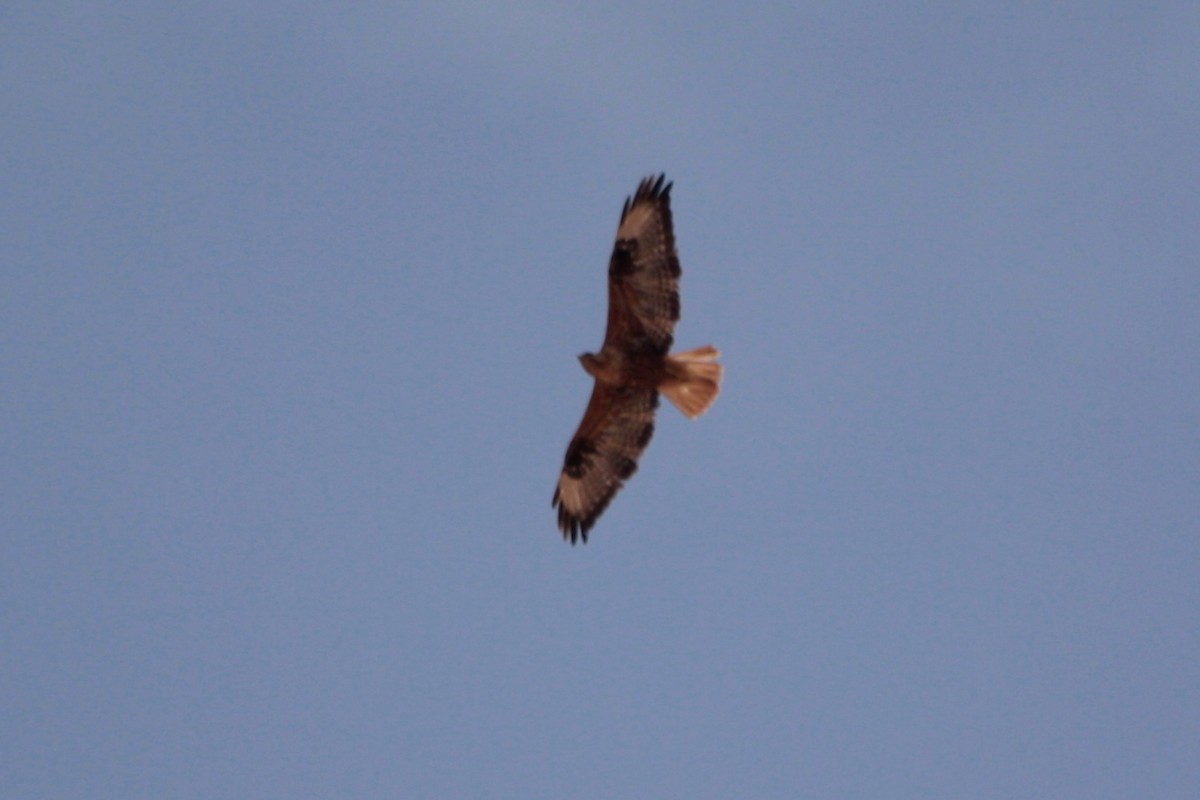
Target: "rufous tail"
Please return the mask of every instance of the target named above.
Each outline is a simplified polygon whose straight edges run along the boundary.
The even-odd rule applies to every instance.
[[[715,361],[721,354],[711,344],[694,349],[667,356],[668,377],[659,388],[660,392],[688,418],[693,419],[707,411],[717,397],[724,368]]]

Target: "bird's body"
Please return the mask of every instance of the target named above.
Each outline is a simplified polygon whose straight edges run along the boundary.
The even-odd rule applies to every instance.
[[[565,539],[587,541],[588,531],[622,485],[637,470],[637,460],[654,434],[653,420],[660,391],[690,419],[705,412],[718,395],[723,368],[715,362],[720,353],[711,345],[668,356],[680,312],[678,281],[681,272],[675,248],[669,198],[671,186],[661,175],[643,180],[634,196],[625,201],[609,266],[609,309],[605,341],[600,351],[579,356],[584,370],[596,380],[584,418],[569,446],[552,503],[558,510],[558,523]]]
[[[598,381],[607,385],[626,385],[647,388],[656,388],[666,374],[664,359],[653,353],[626,353],[617,348],[604,348],[597,354],[582,354],[579,359],[585,371]]]

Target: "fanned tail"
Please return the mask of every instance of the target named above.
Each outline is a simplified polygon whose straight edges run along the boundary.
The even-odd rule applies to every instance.
[[[659,391],[689,419],[694,419],[707,411],[717,397],[724,368],[715,361],[721,354],[711,344],[667,356],[668,377],[659,387]]]

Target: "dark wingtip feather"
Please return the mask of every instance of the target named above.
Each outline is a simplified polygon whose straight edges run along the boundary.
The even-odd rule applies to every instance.
[[[659,173],[657,176],[653,175],[643,178],[634,194],[626,198],[620,218],[622,223],[633,206],[642,201],[652,201],[669,200],[669,195],[674,182],[666,182],[665,173]]]
[[[665,173],[660,173],[656,176],[652,175],[644,178],[639,186],[636,196],[639,199],[643,198],[650,199],[657,199],[666,197],[669,193],[673,185],[673,182],[666,182]]]
[[[587,544],[589,531],[593,520],[582,519],[565,513],[560,510],[560,527],[564,541],[568,541],[573,546],[580,542]]]
[[[579,541],[587,545],[589,532],[606,509],[616,492],[615,488],[595,506],[584,515],[576,515],[567,510],[559,501],[559,497],[556,490],[554,505],[558,508],[558,524],[563,536],[564,541],[569,541],[573,546]]]
[[[664,187],[665,177],[665,173],[660,173],[654,186],[653,192],[655,196],[662,197],[669,195],[670,191],[673,186],[673,182],[666,182]]]
[[[558,524],[564,539],[574,545],[581,540],[585,545],[588,540],[588,533],[599,515],[599,512],[593,512],[590,516],[584,517],[573,515],[561,504],[559,491],[557,487],[552,502],[552,506],[558,509]]]

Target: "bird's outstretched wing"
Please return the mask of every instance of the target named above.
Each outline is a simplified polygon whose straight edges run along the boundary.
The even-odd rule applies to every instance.
[[[586,543],[588,532],[622,485],[637,469],[638,459],[653,436],[655,410],[658,404],[658,394],[653,388],[617,387],[597,381],[583,419],[568,448],[552,502],[558,510],[558,523],[564,537],[573,544],[580,538]]]
[[[609,266],[609,306],[604,348],[647,349],[665,356],[672,344],[674,327],[680,316],[679,281],[681,270],[674,239],[670,206],[671,183],[665,183],[665,175],[643,179],[634,195],[625,201]]]

